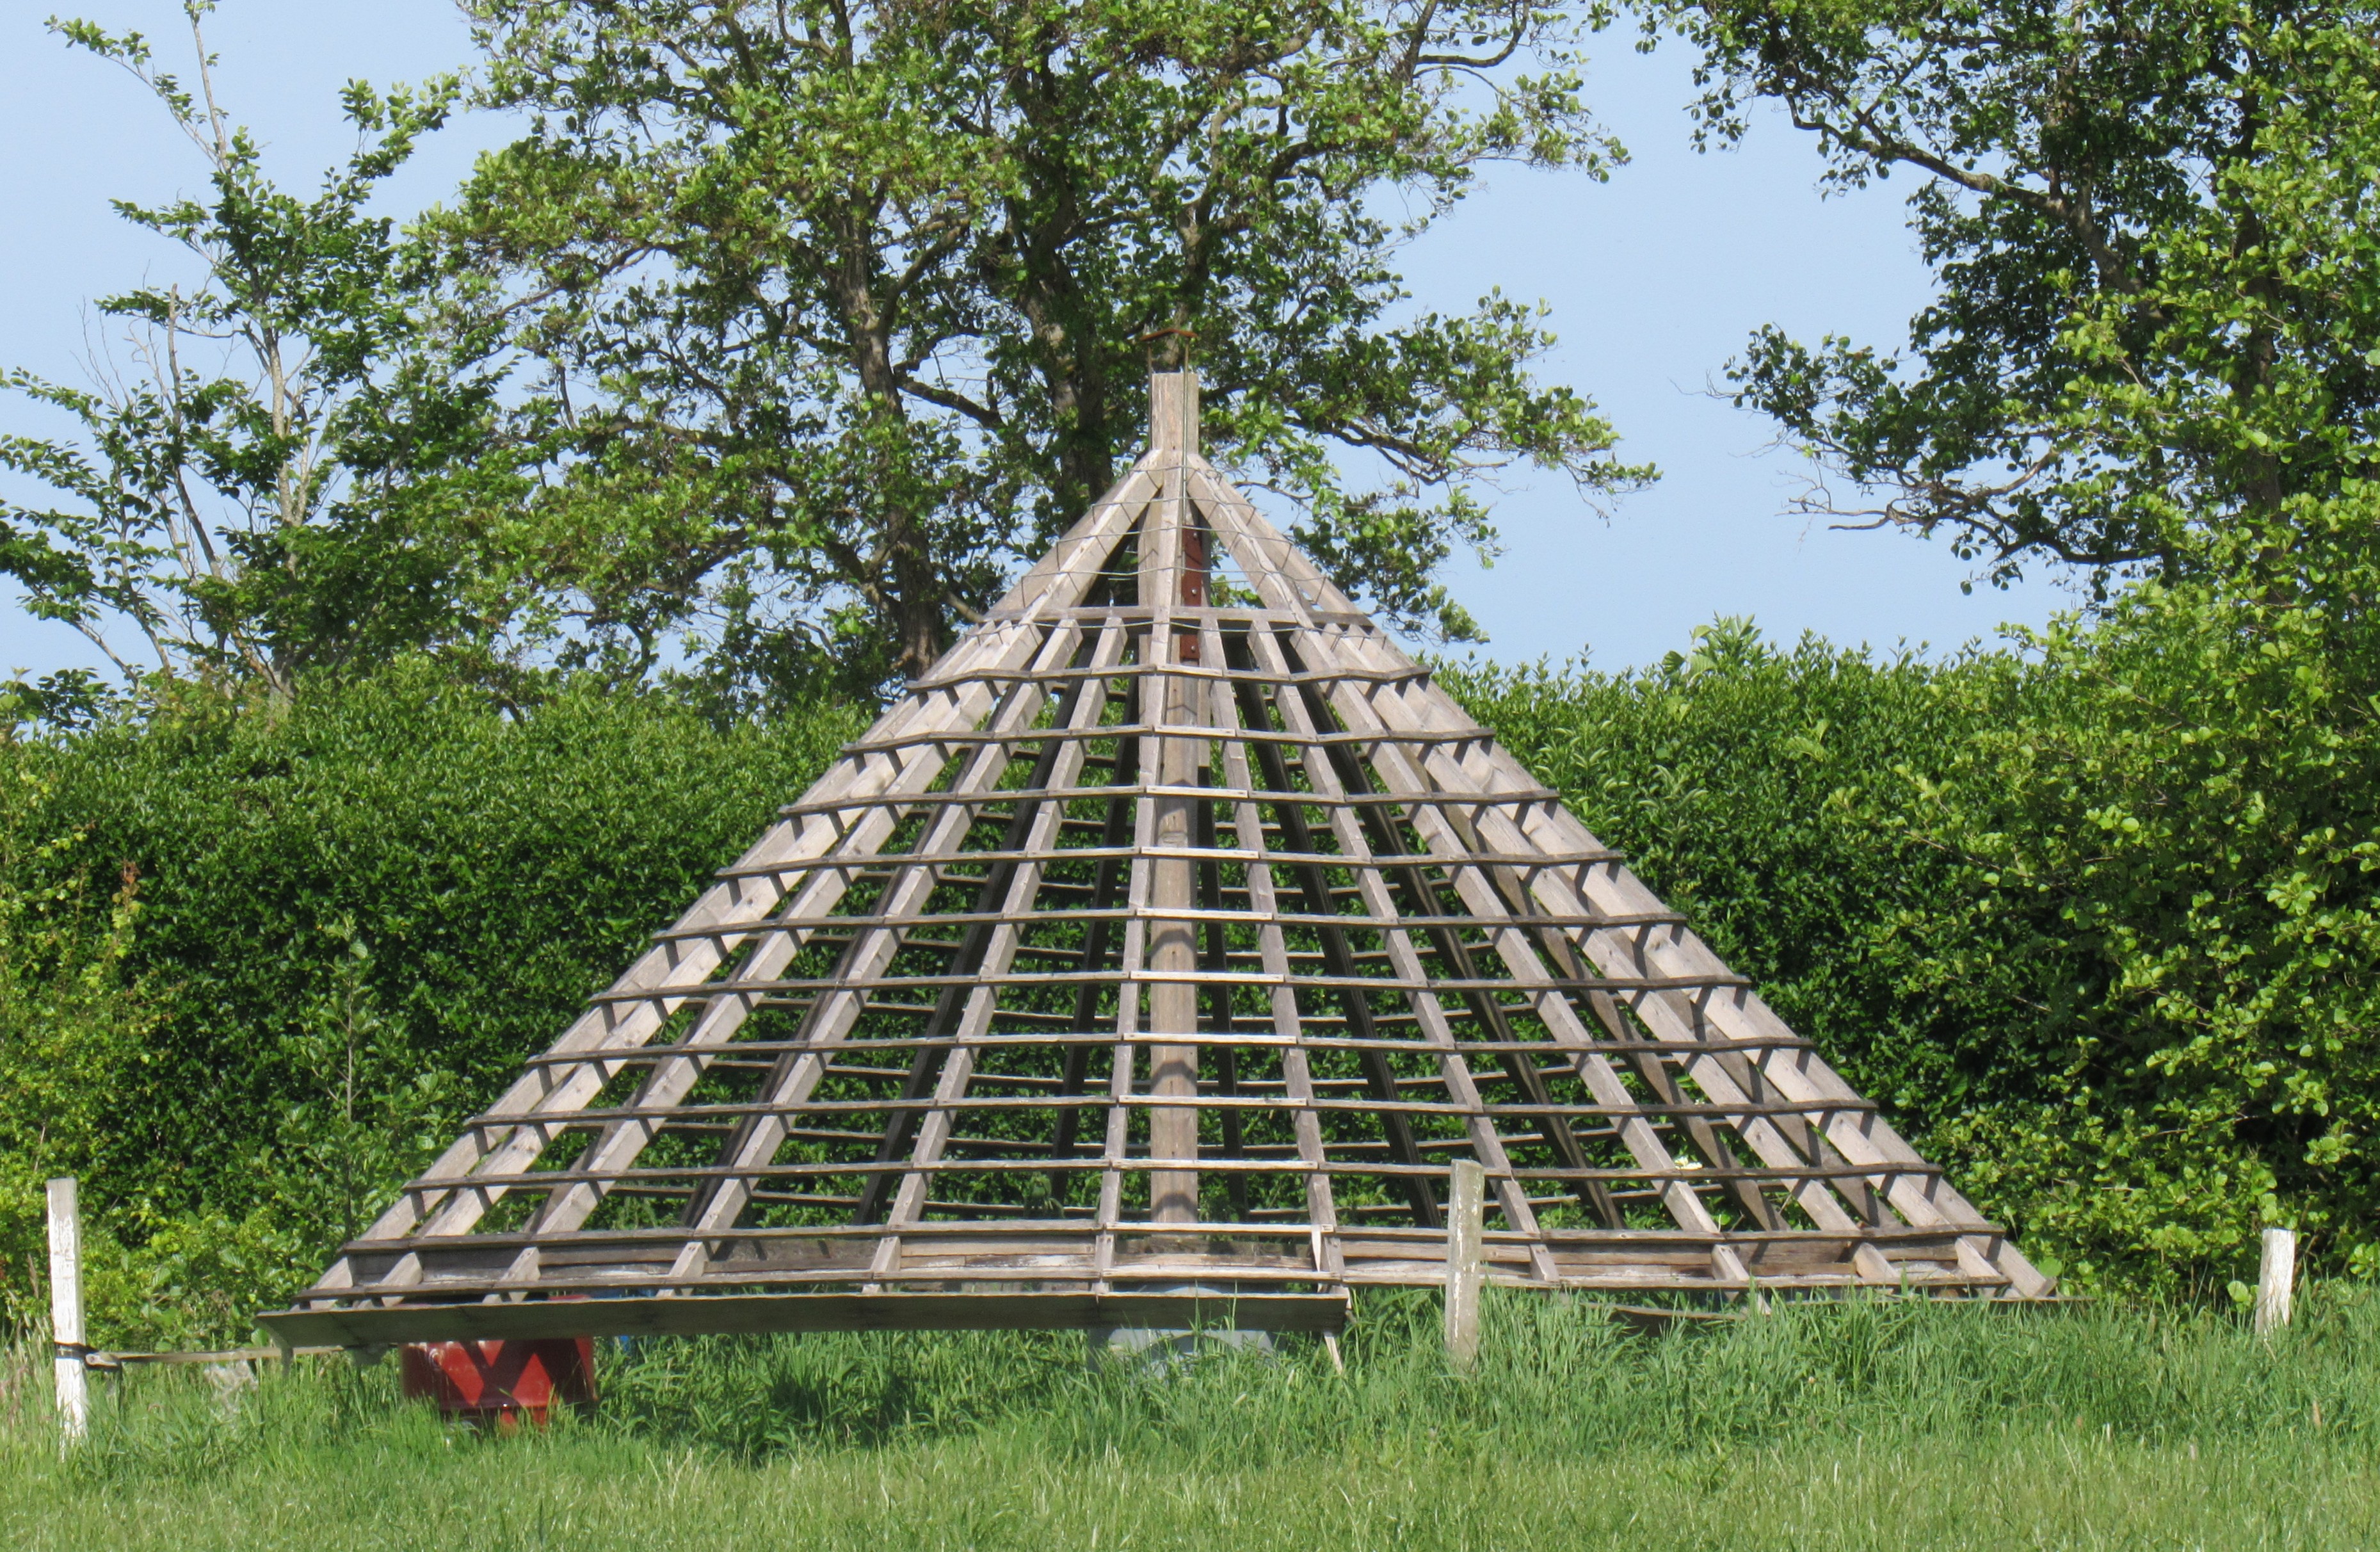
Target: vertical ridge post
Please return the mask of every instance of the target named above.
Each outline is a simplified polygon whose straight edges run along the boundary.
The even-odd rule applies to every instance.
[[[1163,491],[1145,519],[1139,559],[1140,603],[1151,611],[1145,661],[1152,666],[1196,663],[1199,638],[1195,619],[1183,630],[1173,619],[1176,609],[1206,605],[1207,568],[1203,534],[1191,517],[1184,464],[1198,438],[1198,385],[1194,372],[1151,373],[1150,446],[1162,465]],[[1145,680],[1145,720],[1158,727],[1204,725],[1207,685],[1201,678],[1158,673]],[[1151,1219],[1160,1224],[1193,1224],[1198,1220],[1198,1176],[1195,1168],[1151,1169]],[[1153,1160],[1196,1161],[1198,1151],[1198,1110],[1188,1106],[1149,1110],[1149,1155]],[[1194,923],[1184,918],[1154,920],[1148,929],[1146,964],[1159,974],[1194,972],[1197,963]],[[1199,1052],[1196,1045],[1150,1046],[1148,1055],[1151,1095],[1192,1097],[1197,1093]],[[1187,981],[1153,983],[1148,991],[1149,1031],[1155,1033],[1196,1033],[1197,986]],[[1158,786],[1194,788],[1209,755],[1204,739],[1159,737],[1151,776]],[[1153,844],[1180,851],[1195,844],[1196,799],[1167,795],[1152,800]],[[1194,863],[1184,856],[1153,860],[1149,904],[1159,910],[1186,911],[1194,903]]]
[[[2255,1333],[2265,1336],[2290,1324],[2295,1257],[2295,1232],[2288,1228],[2267,1228],[2263,1230],[2258,1284],[2255,1298],[2253,1321]]]
[[[1201,441],[1199,383],[1195,372],[1186,369],[1170,372],[1161,371],[1151,373],[1150,446],[1153,451],[1179,453],[1197,452]]]
[[[47,1181],[47,1219],[55,1397],[63,1447],[86,1437],[88,1426],[88,1371],[80,1269],[80,1240],[77,1179],[69,1176]]]
[[[1486,1170],[1475,1159],[1462,1159],[1453,1163],[1448,1216],[1445,1305],[1445,1339],[1451,1362],[1457,1372],[1468,1374],[1475,1363],[1478,1343],[1479,1307],[1484,1271],[1484,1217]]]

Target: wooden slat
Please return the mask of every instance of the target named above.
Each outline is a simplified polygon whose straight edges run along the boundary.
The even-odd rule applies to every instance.
[[[1235,1293],[1220,1289],[1208,1296],[1148,1293],[919,1293],[715,1296],[323,1310],[265,1314],[260,1320],[274,1336],[290,1343],[359,1346],[449,1340],[822,1331],[1027,1328],[1063,1329],[1127,1326],[1182,1328],[1219,1325],[1281,1331],[1338,1331],[1344,1327],[1349,1304],[1344,1294]]]
[[[874,1252],[870,1277],[883,1279],[898,1271],[902,1230],[916,1224],[924,1207],[927,1179],[921,1168],[936,1163],[951,1133],[953,1108],[965,1096],[979,1045],[954,1045],[944,1058],[935,1089],[936,1107],[926,1112],[910,1159],[915,1167],[902,1178],[885,1234]],[[983,957],[981,977],[968,995],[958,1033],[963,1037],[986,1034],[998,1004],[993,987],[1012,959],[1019,937],[1015,923],[1003,922],[989,925],[990,941]],[[1096,680],[1077,687],[1069,716],[1075,726],[1097,722],[1107,701],[1105,682]],[[1062,786],[1071,784],[1078,774],[1081,744],[1054,745],[1048,751],[1045,775]],[[1016,911],[1034,898],[1039,883],[1039,864],[1028,861],[1018,867],[1007,891],[1007,909]],[[1046,802],[1030,812],[1031,839],[1045,839],[1054,828],[1062,810]],[[1101,633],[1098,654],[1111,662],[1122,655],[1123,633],[1112,625]]]
[[[1026,794],[1004,792],[988,798],[974,794],[923,792],[900,796],[898,802],[882,796],[862,796],[846,799],[805,800],[779,810],[781,816],[860,812],[891,805],[914,810],[942,803],[996,803]],[[1354,794],[1328,797],[1309,791],[1278,791],[1257,788],[1230,790],[1214,789],[1195,794],[1204,801],[1228,802],[1247,799],[1268,803],[1293,802],[1305,807],[1355,806],[1400,807],[1409,800],[1392,794]],[[1059,788],[1030,795],[1038,800],[1105,800],[1118,796],[1139,797],[1166,795],[1173,790],[1156,783],[1131,783]],[[1475,800],[1482,805],[1508,805],[1559,800],[1550,789],[1534,788],[1523,792],[1483,794]]]
[[[1319,1276],[1343,1282],[1346,1262],[1338,1240],[1339,1219],[1318,1116],[1311,1107],[1316,1095],[1306,1048],[1309,1040],[1287,972],[1288,956],[1270,861],[1261,860],[1248,866],[1248,887],[1266,974],[1276,977],[1267,996],[1283,1071],[1284,1093],[1300,1106],[1292,1120],[1299,1165],[1305,1173],[1305,1196],[1313,1267]],[[1261,821],[1253,797],[1235,799],[1235,827],[1259,852],[1265,849]],[[1232,739],[1223,746],[1225,776],[1242,792],[1252,789],[1246,746]],[[1212,642],[1217,662],[1220,660],[1220,632]],[[1252,1048],[1243,1036],[1243,1049]]]
[[[989,1048],[1105,1046],[1123,1042],[1151,1045],[1160,1038],[1148,1033],[1119,1035],[1111,1030],[1083,1032],[1050,1029],[1030,1033],[995,1032],[974,1036],[882,1034],[849,1048],[856,1053],[938,1048],[962,1044]],[[1566,1055],[1581,1049],[1624,1055],[1646,1053],[1687,1057],[1709,1055],[1708,1042],[1582,1038],[1582,1043],[1543,1047],[1548,1054]],[[1359,1038],[1302,1032],[1293,1043],[1305,1050],[1412,1052],[1415,1047],[1410,1037]],[[1178,1036],[1183,1042],[1264,1050],[1293,1044],[1281,1037],[1242,1031],[1224,1035],[1204,1031]],[[674,1046],[607,1054],[599,1060],[611,1071],[674,1059]],[[736,1041],[731,1051],[745,1057],[812,1048],[808,1039]],[[1265,972],[1236,984],[1292,989],[1302,983],[1297,976]],[[1797,1035],[1745,1044],[1749,1049],[1804,1049],[1809,1044]],[[1500,1041],[1457,1042],[1465,1052],[1493,1056],[1503,1046]],[[1798,1107],[1815,1111],[1831,1109],[1840,1103],[1872,1106],[1872,1101],[1818,1101]],[[1768,1103],[1739,1099],[1725,1106],[1751,1112]],[[567,1056],[528,1057],[529,1063],[599,1059]],[[1024,1010],[1003,1010],[999,1017],[1016,1020],[1029,1016]],[[1515,927],[1536,928],[1536,918],[1515,919]],[[1249,923],[1260,928],[1281,923],[1256,919]],[[1302,1024],[1318,1021],[1307,1015]]]

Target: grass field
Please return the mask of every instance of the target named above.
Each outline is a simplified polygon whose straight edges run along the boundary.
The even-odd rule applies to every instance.
[[[1375,1548],[2363,1547],[2380,1546],[2380,1297],[2330,1289],[2305,1300],[2294,1328],[2265,1342],[2226,1315],[2097,1308],[2016,1311],[1880,1301],[1788,1308],[1773,1316],[1647,1338],[1593,1312],[1516,1296],[1492,1301],[1480,1370],[1466,1380],[1443,1371],[1431,1299],[1392,1296],[1364,1303],[1342,1378],[1318,1352],[1216,1357],[1171,1375],[1087,1368],[1079,1338],[1005,1334],[653,1344],[606,1358],[601,1408],[539,1435],[480,1436],[396,1400],[393,1367],[305,1362],[225,1409],[196,1375],[141,1374],[102,1405],[88,1444],[61,1460],[45,1406],[46,1365],[21,1359],[0,1402],[0,1536],[10,1548],[694,1548],[698,1547]]]

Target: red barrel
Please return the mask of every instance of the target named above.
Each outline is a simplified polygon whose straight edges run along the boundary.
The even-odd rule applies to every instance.
[[[442,1413],[511,1430],[524,1419],[541,1427],[556,1404],[590,1409],[596,1399],[592,1338],[519,1339],[407,1345],[401,1350],[402,1388],[407,1399],[431,1399]]]

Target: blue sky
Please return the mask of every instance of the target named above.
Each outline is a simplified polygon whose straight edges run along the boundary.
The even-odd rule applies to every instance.
[[[1904,222],[1905,180],[1822,201],[1813,147],[1779,119],[1759,117],[1741,150],[1700,155],[1688,143],[1689,55],[1674,43],[1645,57],[1615,33],[1593,63],[1590,98],[1633,154],[1608,183],[1505,168],[1405,255],[1417,306],[1463,310],[1488,288],[1549,303],[1561,345],[1544,371],[1595,397],[1623,436],[1620,455],[1662,467],[1661,483],[1598,518],[1560,480],[1517,483],[1497,506],[1507,553],[1490,570],[1458,563],[1451,580],[1491,634],[1486,655],[1507,661],[1578,655],[1610,669],[1656,660],[1716,615],[1752,615],[1774,639],[1815,631],[1845,644],[1955,646],[2071,605],[2071,594],[2050,580],[1961,593],[1968,568],[1941,544],[1888,532],[1840,532],[1782,509],[1802,482],[1762,420],[1707,395],[1753,327],[1773,321],[1807,338],[1829,332],[1897,346],[1928,284]],[[37,11],[11,6],[0,19],[0,267],[11,305],[0,312],[0,363],[81,383],[92,296],[173,273],[170,251],[114,215],[108,199],[160,200],[201,183],[200,165],[134,81],[42,32]],[[466,64],[469,40],[447,0],[227,0],[211,25],[225,106],[265,141],[273,175],[302,189],[346,149],[334,93],[351,77],[388,84]],[[504,127],[468,119],[429,146],[389,191],[398,214],[442,197]],[[11,600],[0,607],[0,672],[96,663],[96,654],[68,629],[23,617]],[[147,31],[170,67],[188,57],[177,6],[161,0],[93,0],[78,13],[112,29]],[[20,401],[0,401],[0,430],[35,426]]]

